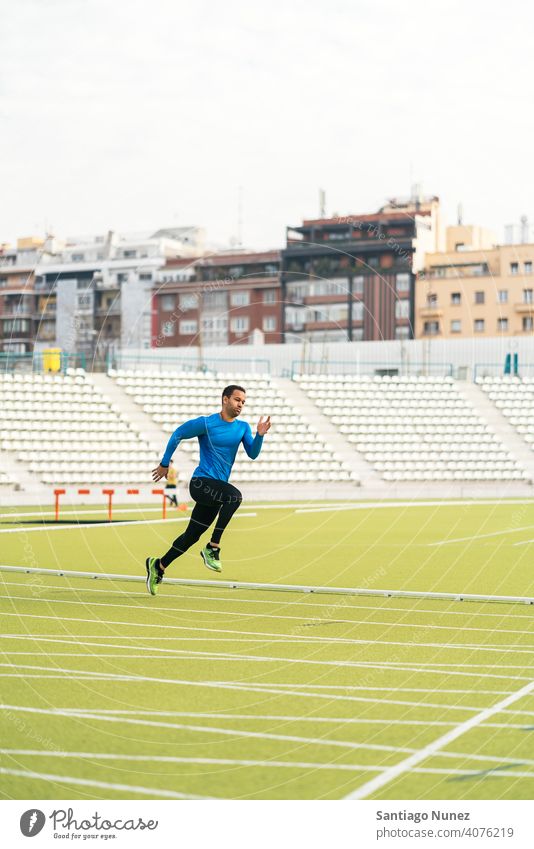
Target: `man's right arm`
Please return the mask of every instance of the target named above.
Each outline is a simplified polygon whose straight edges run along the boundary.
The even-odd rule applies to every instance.
[[[202,435],[206,430],[205,417],[200,417],[185,422],[174,431],[170,438],[160,464],[152,473],[152,479],[156,482],[167,475],[168,468],[173,455],[180,441]]]

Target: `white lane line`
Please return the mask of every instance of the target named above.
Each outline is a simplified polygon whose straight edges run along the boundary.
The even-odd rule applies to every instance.
[[[413,501],[373,502],[345,504],[331,506],[311,507],[299,508],[294,511],[298,514],[302,513],[333,512],[351,510],[378,509],[412,508],[429,507],[458,506],[472,506],[489,505],[514,506],[518,504],[532,504],[532,500],[528,499],[506,500],[500,499],[474,500],[470,499],[468,500],[439,500]]]
[[[172,593],[168,598],[175,600],[205,600],[217,603],[249,605],[253,604],[268,605],[274,605],[284,608],[308,608],[352,610],[371,611],[378,611],[384,613],[396,612],[440,616],[468,616],[472,618],[487,617],[497,617],[501,620],[526,619],[533,623],[533,616],[529,614],[521,614],[513,612],[501,612],[497,613],[487,612],[443,609],[442,605],[433,609],[418,608],[413,606],[397,607],[390,606],[388,599],[381,605],[341,603],[337,604],[325,599],[321,601],[308,600],[304,601],[297,600],[285,601],[265,599],[253,599],[247,596],[242,598],[231,598],[221,593],[209,596],[189,594],[182,594],[188,587],[182,586],[179,593]],[[77,595],[91,593],[103,593],[107,595],[117,595],[125,597],[137,596],[146,600],[146,592],[138,592],[133,589],[123,590],[100,589],[92,587],[77,588],[64,583],[60,585],[50,584],[41,587],[40,591],[55,589],[65,590],[69,589]],[[0,579],[0,584],[24,587],[23,581],[12,581]],[[175,585],[166,585],[167,590],[173,590]],[[24,582],[28,580],[26,575],[23,575]],[[240,590],[233,590],[233,594],[237,594]],[[227,587],[222,587],[225,592]]]
[[[30,778],[47,782],[53,782],[61,784],[67,784],[100,788],[108,790],[116,790],[130,792],[135,794],[176,799],[194,799],[198,800],[212,798],[214,798],[180,793],[167,790],[153,788],[141,786],[106,782],[87,779],[82,779],[71,776],[65,776],[53,774],[36,772],[29,770],[23,770],[0,768],[0,774],[18,777]]]
[[[489,533],[477,534],[461,538],[447,539],[430,543],[426,543],[428,547],[445,545],[453,543],[476,540],[496,536],[501,536],[507,534],[521,532],[525,530],[532,530],[534,526],[527,526],[510,529],[505,529]]]
[[[344,799],[365,799],[418,765],[423,761],[439,753],[441,749],[493,716],[534,691],[534,680],[517,691],[501,700],[491,707],[485,708],[476,715],[463,722],[417,752],[411,755],[392,767],[388,768],[383,774],[367,782],[348,795]]]
[[[233,759],[221,759],[173,756],[113,753],[105,752],[90,752],[57,750],[0,748],[0,754],[11,756],[32,756],[55,757],[65,759],[72,759],[116,760],[165,763],[217,763],[239,765],[262,765],[314,768],[337,768],[338,764],[315,762],[311,763],[249,760]],[[484,763],[509,764],[522,767],[534,765],[534,760],[530,759],[480,755],[457,752],[438,752],[435,756],[458,760],[472,760]],[[341,768],[360,770],[362,765],[338,765]],[[383,771],[388,768],[382,767]]]
[[[68,717],[119,723],[135,724],[153,727],[165,727],[169,729],[210,734],[214,734],[236,738],[256,739],[297,743],[302,745],[308,744],[353,750],[368,750],[391,753],[398,752],[406,753],[417,751],[412,748],[404,748],[379,744],[360,743],[294,735],[249,731],[238,728],[233,729],[184,723],[164,723],[155,721],[139,720],[132,720],[121,717],[93,714],[89,711],[80,713],[69,712]],[[61,713],[56,710],[34,709],[33,713],[61,716],[65,716],[65,713]]]
[[[174,517],[167,519],[132,520],[128,521],[112,522],[107,521],[103,518],[102,523],[86,523],[80,522],[67,525],[36,527],[24,527],[18,528],[0,529],[0,534],[17,533],[43,532],[80,529],[90,529],[115,528],[121,526],[127,526],[131,527],[140,525],[168,523],[170,526],[176,522],[184,522],[189,521],[190,517]],[[257,512],[248,512],[234,515],[233,519],[238,518],[253,517],[257,516]]]
[[[457,676],[481,679],[483,678],[505,680],[532,680],[528,676],[487,673],[449,669],[450,664],[435,664],[436,667],[447,667],[443,669],[432,668],[432,664],[423,664],[419,667],[406,664],[401,665],[393,662],[348,661],[343,664],[358,668],[429,674],[445,675],[446,677]],[[107,648],[122,649],[130,651],[134,648],[142,648],[131,644],[125,645],[110,643],[91,643],[86,641],[92,639],[107,639],[88,636],[72,639],[23,635],[15,635],[17,642],[21,640],[36,640],[40,643],[55,643],[79,646],[82,639],[84,647],[91,648]],[[216,638],[180,637],[180,642],[229,642],[233,643],[237,642],[250,643],[258,642],[265,646],[265,641],[258,639],[237,640],[233,638]],[[173,655],[182,650],[152,646],[150,652],[165,655],[169,654]],[[36,652],[12,652],[8,649],[1,652],[7,656],[14,654],[27,654],[32,657],[37,657]],[[289,658],[269,658],[265,656],[258,656],[270,660],[278,660],[284,662],[303,662],[293,660]],[[78,656],[90,658],[97,658],[105,655],[86,652]],[[473,668],[502,668],[495,665],[488,665],[472,664]],[[228,657],[232,659],[250,659],[246,656],[228,653]],[[274,641],[281,644],[292,643],[292,639]],[[13,635],[0,635],[0,639],[12,639]],[[526,669],[523,665],[507,667],[515,669]],[[55,653],[40,653],[45,659]],[[116,655],[129,659],[131,655]],[[77,656],[66,652],[64,656]],[[137,639],[144,640],[142,636],[130,639]],[[463,665],[470,668],[470,664]],[[146,658],[146,652],[142,657]]]
[[[165,613],[179,612],[185,613],[205,614],[211,616],[237,617],[259,619],[276,619],[298,621],[308,628],[308,623],[317,626],[328,624],[333,621],[340,624],[344,624],[387,627],[396,628],[411,628],[434,629],[452,631],[482,632],[487,634],[489,629],[481,627],[416,623],[378,621],[370,619],[326,619],[319,617],[307,617],[288,614],[252,613],[237,611],[227,611],[203,609],[197,609],[189,607],[164,607],[151,605],[150,610]],[[98,602],[78,600],[47,598],[40,598],[33,596],[26,596],[10,595],[4,597],[0,595],[0,600],[10,603],[14,600],[20,600],[50,604],[80,605],[86,608],[101,607],[131,610],[132,604],[121,604],[110,602]],[[534,630],[492,628],[491,634],[516,634],[534,636]],[[146,606],[139,605],[139,609],[146,610]],[[305,617],[308,621],[302,622]]]
[[[530,540],[523,541],[514,543],[514,544],[512,545],[517,546],[532,544],[534,541],[534,539],[530,539]]]
[[[189,718],[187,717],[217,719],[275,721],[288,722],[305,722],[332,723],[338,725],[352,724],[371,725],[391,725],[420,726],[420,720],[409,720],[390,718],[385,719],[345,717],[325,717],[313,715],[257,714],[248,714],[178,711],[110,709],[91,709],[92,714],[101,714],[133,716],[163,716]],[[524,731],[525,723],[485,723],[483,728],[494,728],[520,730]],[[450,727],[456,724],[451,721],[425,720],[425,726]],[[69,708],[61,708],[67,713],[81,709]]]
[[[2,616],[16,617],[20,619],[35,619],[68,622],[90,623],[90,624],[134,627],[170,629],[184,631],[215,633],[222,635],[227,634],[234,634],[244,636],[279,638],[289,638],[293,641],[305,644],[318,642],[335,645],[377,645],[377,639],[370,640],[330,637],[324,637],[312,639],[295,634],[286,634],[274,632],[250,631],[244,631],[225,628],[219,629],[185,625],[181,626],[164,623],[143,623],[112,620],[88,619],[77,617],[50,616],[38,614],[3,612]],[[497,653],[534,654],[534,645],[509,644],[503,645],[495,644],[479,645],[481,644],[432,643],[409,641],[388,641],[379,639],[379,646],[398,646],[419,648],[423,647],[453,650],[490,652]]]

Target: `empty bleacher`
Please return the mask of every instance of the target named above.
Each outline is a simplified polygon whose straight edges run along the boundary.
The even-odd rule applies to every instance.
[[[487,376],[476,380],[481,390],[485,392],[488,398],[507,420],[517,433],[530,447],[534,452],[534,378],[530,377],[521,378],[508,376],[498,377]]]
[[[243,385],[247,391],[247,402],[242,418],[250,423],[254,433],[259,416],[270,414],[273,426],[264,442],[261,457],[252,463],[243,451],[238,452],[234,468],[236,480],[243,482],[271,482],[354,481],[352,474],[332,447],[326,444],[315,430],[293,406],[269,375],[241,374],[224,375],[204,372],[120,369],[108,373],[129,396],[169,434],[183,421],[203,415],[209,415],[220,409],[222,387],[234,382]],[[183,441],[177,450],[187,452],[190,459],[196,463],[198,456],[198,443],[196,439]]]
[[[374,377],[343,375],[302,375],[295,378],[301,388],[322,410],[345,437],[366,459],[386,481],[526,481],[530,476],[485,421],[461,394],[451,377],[406,377],[394,376]]]
[[[46,484],[86,484],[111,483],[126,484],[150,481],[150,471],[157,460],[159,447],[149,445],[129,424],[118,408],[87,379],[83,370],[79,369],[64,376],[32,374],[0,374],[0,404],[2,408],[2,421],[0,433],[0,448],[15,454],[18,460],[39,480]]]

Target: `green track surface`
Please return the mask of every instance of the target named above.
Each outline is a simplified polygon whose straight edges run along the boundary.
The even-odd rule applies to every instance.
[[[534,690],[485,718],[482,713],[534,681],[534,606],[518,604],[455,602],[443,600],[301,594],[162,584],[158,596],[150,597],[143,584],[2,572],[1,627],[0,793],[3,799],[167,798],[342,799],[397,764],[399,768],[368,799],[532,799],[534,786]],[[294,508],[244,504],[232,524],[224,536],[222,580],[533,597],[534,504],[467,502],[452,504],[371,507],[303,513]],[[105,510],[65,511],[61,518],[74,521],[58,530],[51,515],[23,515],[40,510],[27,508],[3,512],[0,521],[1,564],[6,565],[144,576],[144,557],[161,554],[186,525],[173,516],[163,524],[155,512],[116,512],[117,524],[76,525],[104,518]],[[202,542],[169,568],[173,577],[214,580],[198,556]],[[471,718],[474,725],[453,741],[439,744],[413,767],[399,765]]]

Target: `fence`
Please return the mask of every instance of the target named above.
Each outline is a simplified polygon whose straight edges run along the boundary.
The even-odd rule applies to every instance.
[[[360,376],[397,376],[416,377],[425,375],[440,376],[453,376],[453,367],[451,363],[421,363],[388,361],[376,362],[362,362],[357,360],[339,361],[309,360],[305,361],[299,360],[292,360],[291,379],[298,375],[337,375],[346,374]]]
[[[45,351],[29,353],[0,352],[0,373],[10,372],[27,373],[65,373],[68,368],[86,368],[86,356],[82,353],[67,353],[60,351],[49,353]]]
[[[106,367],[116,369],[151,369],[161,371],[183,371],[219,373],[235,373],[270,374],[270,360],[265,358],[227,358],[215,356],[190,357],[178,356],[163,356],[146,353],[123,353],[119,351],[109,354]]]

